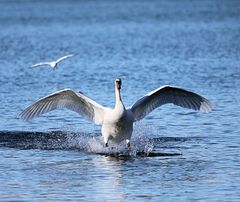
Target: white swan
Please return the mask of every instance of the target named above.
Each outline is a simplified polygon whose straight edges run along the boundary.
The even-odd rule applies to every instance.
[[[42,66],[47,66],[45,65],[52,67],[50,68],[55,69],[57,67],[58,63],[70,57],[75,56],[71,54],[70,55],[66,55],[62,57],[61,57],[58,59],[54,61],[48,62],[42,62],[35,64],[31,66],[32,68]]]
[[[208,112],[212,110],[213,106],[211,102],[205,98],[197,94],[180,88],[169,86],[163,86],[147,94],[137,101],[133,106],[126,109],[122,101],[120,92],[121,88],[121,79],[116,79],[115,84],[115,91],[116,101],[114,109],[106,108],[92,100],[80,92],[75,92],[70,89],[61,90],[41,99],[24,110],[20,115],[21,119],[28,120],[47,112],[59,108],[66,108],[74,111],[80,114],[96,124],[103,125],[101,130],[104,140],[105,146],[108,146],[108,141],[119,142],[126,140],[127,146],[130,146],[130,140],[133,129],[133,123],[143,118],[156,108],[164,104],[171,103],[183,107],[204,112]]]

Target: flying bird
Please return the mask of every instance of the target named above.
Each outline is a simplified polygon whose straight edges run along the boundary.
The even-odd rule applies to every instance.
[[[213,107],[212,103],[207,99],[193,92],[176,87],[165,85],[147,94],[141,98],[130,107],[125,108],[121,96],[121,89],[122,83],[121,79],[115,79],[115,105],[114,109],[105,107],[99,104],[80,92],[75,92],[70,89],[65,89],[46,96],[25,109],[19,116],[24,120],[29,120],[40,115],[58,108],[66,108],[76,112],[94,123],[102,126],[101,131],[106,148],[110,142],[118,143],[124,140],[126,141],[128,148],[130,145],[130,141],[133,129],[133,123],[142,119],[152,111],[162,105],[170,103],[182,107],[204,112],[210,112]]]
[[[31,66],[32,68],[42,66],[49,66],[53,69],[55,69],[57,67],[58,63],[64,60],[73,56],[75,55],[69,54],[71,55],[66,55],[62,57],[61,57],[58,59],[54,61],[48,62],[42,62],[35,64]]]

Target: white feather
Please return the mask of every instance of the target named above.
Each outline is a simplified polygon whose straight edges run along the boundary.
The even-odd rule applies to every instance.
[[[56,69],[56,65],[57,66],[60,61],[61,63],[61,61],[71,57],[75,55],[69,54],[71,55],[66,55],[57,59],[58,60],[47,62],[42,62],[35,64],[31,66],[32,68],[41,66],[45,66],[47,65],[54,69],[55,67]]]
[[[45,97],[37,101],[37,102],[30,106],[25,109],[20,115],[21,118],[25,120],[29,120],[40,115],[59,108],[66,108],[76,112],[87,118],[88,120],[92,121],[97,124],[102,124],[103,122],[104,113],[105,107],[102,106],[81,93],[77,93],[70,89],[65,89],[60,91],[59,91]]]
[[[151,92],[150,92],[136,102],[133,106],[129,108],[133,113],[135,121],[139,120],[143,118],[152,111],[156,108],[162,105],[170,103],[186,108],[192,109],[194,110],[198,110],[202,112],[208,112],[212,110],[213,106],[213,105],[210,101],[203,97],[193,92],[184,89],[171,86],[163,86]]]

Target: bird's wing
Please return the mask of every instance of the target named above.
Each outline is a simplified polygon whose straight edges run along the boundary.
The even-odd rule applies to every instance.
[[[152,111],[156,108],[160,106],[165,104],[170,103],[186,108],[197,110],[204,112],[208,112],[212,110],[213,106],[213,105],[210,101],[203,97],[197,94],[180,88],[169,86],[163,86],[147,94],[136,102],[130,109],[134,115],[134,119],[135,121],[139,120],[143,118]]]
[[[71,54],[70,55],[66,55],[56,60],[56,63],[58,63],[63,60],[73,56],[75,55]]]
[[[32,68],[46,65],[50,65],[50,62],[41,62],[36,64],[35,64],[31,66]]]
[[[25,109],[20,115],[21,118],[25,120],[29,120],[42,114],[59,108],[66,108],[70,110],[74,111],[80,114],[89,120],[92,121],[97,124],[102,124],[104,115],[105,107],[102,106],[81,93],[74,92],[73,90],[69,89],[65,89],[60,91],[59,91],[49,95],[39,100],[30,106]]]

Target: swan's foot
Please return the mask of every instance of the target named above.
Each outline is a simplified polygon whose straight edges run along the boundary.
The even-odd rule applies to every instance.
[[[130,146],[130,140],[127,139],[126,141],[127,145],[127,148],[130,148],[131,144]]]

